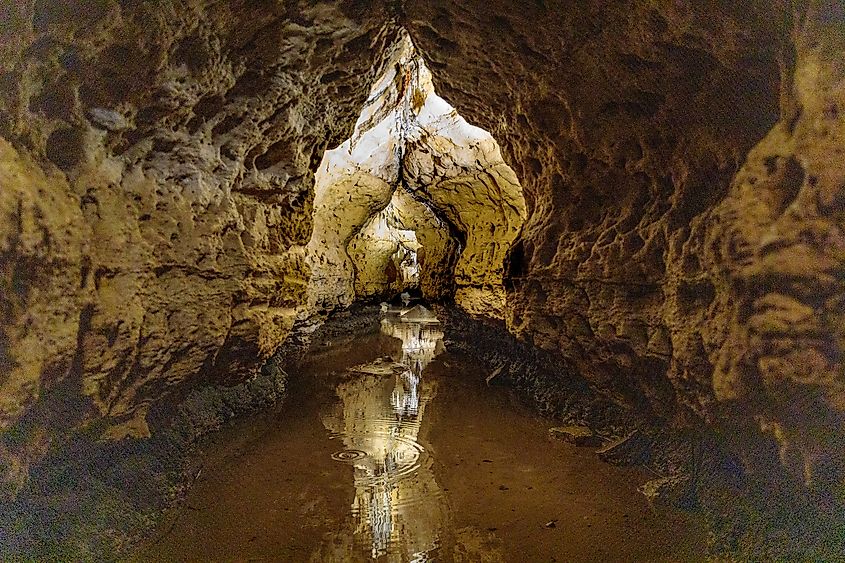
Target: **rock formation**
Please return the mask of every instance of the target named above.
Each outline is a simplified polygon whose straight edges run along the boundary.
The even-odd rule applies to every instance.
[[[151,404],[192,382],[233,382],[248,378],[284,339],[304,298],[307,277],[302,248],[310,236],[314,169],[326,148],[346,137],[398,33],[385,14],[371,9],[350,9],[327,2],[295,7],[275,3],[141,2],[56,2],[41,0],[1,4],[0,11],[0,137],[0,280],[0,429],[18,428],[4,440],[3,455],[13,490],[20,484],[28,460],[36,459],[61,432],[107,421],[91,429],[111,439],[148,434],[146,414]]]
[[[636,409],[649,409],[678,425],[706,423],[715,427],[742,457],[744,469],[756,479],[769,479],[780,464],[799,486],[813,491],[823,506],[840,505],[845,471],[843,456],[843,333],[841,236],[845,171],[842,167],[845,11],[839,2],[672,3],[630,2],[619,4],[536,2],[515,13],[508,2],[465,2],[453,7],[437,1],[407,3],[406,25],[433,72],[439,91],[466,117],[492,133],[521,180],[529,208],[529,217],[509,261],[508,326],[519,336],[572,359],[586,378]]]
[[[85,428],[107,439],[146,435],[148,408],[194,383],[242,381],[282,342],[297,318],[348,303],[356,295],[347,245],[363,226],[392,200],[392,175],[352,168],[331,191],[348,193],[345,227],[324,211],[337,203],[312,186],[325,150],[351,137],[371,84],[390,73],[407,29],[443,97],[468,121],[488,131],[501,145],[479,149],[498,172],[435,138],[410,138],[404,176],[410,203],[424,201],[464,250],[441,247],[442,256],[457,260],[453,277],[429,269],[428,291],[455,283],[455,300],[469,309],[488,314],[503,298],[487,291],[503,279],[507,292],[504,314],[509,329],[520,338],[568,359],[598,392],[675,427],[710,427],[741,461],[742,473],[756,480],[791,480],[794,489],[835,515],[845,503],[845,373],[843,369],[845,274],[845,8],[835,0],[718,2],[629,0],[618,3],[540,0],[519,6],[500,0],[308,3],[105,0],[95,2],[26,0],[0,3],[0,414],[2,477],[8,493],[26,479],[26,466],[69,430]],[[511,201],[510,217],[523,214],[510,195],[518,177],[528,213],[501,273],[484,266],[511,244],[473,249],[480,210],[489,208],[491,192]],[[336,255],[322,255],[341,269],[322,268],[309,252],[318,243]],[[466,177],[485,189],[468,206]],[[516,236],[521,220],[508,223],[507,237]]]
[[[406,35],[398,46],[395,61],[374,85],[351,138],[336,149],[328,151],[316,175],[314,231],[305,256],[312,272],[308,313],[348,305],[357,298],[389,294],[403,288],[389,279],[385,267],[398,247],[398,233],[376,232],[377,225],[416,232],[419,238],[422,291],[429,300],[454,296],[457,305],[475,314],[496,318],[504,318],[503,261],[525,219],[525,204],[518,181],[511,168],[504,163],[498,145],[489,133],[470,125],[435,92],[430,73]]]

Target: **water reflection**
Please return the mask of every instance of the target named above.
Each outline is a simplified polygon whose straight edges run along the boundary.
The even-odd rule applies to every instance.
[[[332,457],[353,465],[355,491],[349,528],[332,534],[311,561],[343,561],[369,559],[389,561],[429,561],[438,544],[441,532],[445,527],[447,512],[426,451],[420,442],[420,430],[426,407],[436,394],[436,383],[424,380],[423,370],[443,349],[443,335],[438,321],[429,311],[419,306],[409,310],[388,312],[381,324],[382,332],[401,340],[401,349],[391,351],[391,357],[351,369],[348,377],[338,385],[336,391],[339,401],[330,411],[322,413],[322,420],[327,429],[342,441],[344,448]]]

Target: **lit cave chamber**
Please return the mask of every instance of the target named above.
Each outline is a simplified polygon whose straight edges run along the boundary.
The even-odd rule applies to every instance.
[[[428,301],[453,299],[458,306],[471,313],[500,319],[504,317],[505,295],[503,280],[505,258],[525,219],[526,209],[521,187],[512,169],[504,163],[498,145],[488,133],[467,123],[449,104],[434,92],[431,74],[407,37],[398,44],[395,61],[374,85],[350,139],[326,153],[316,175],[313,234],[305,252],[311,272],[308,305],[317,310],[347,306],[357,300],[390,296],[413,288]]]

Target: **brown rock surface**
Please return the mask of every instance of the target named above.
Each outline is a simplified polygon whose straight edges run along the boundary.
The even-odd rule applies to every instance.
[[[231,382],[248,376],[284,339],[295,319],[315,301],[328,307],[336,293],[312,300],[305,248],[312,234],[313,174],[325,151],[350,135],[370,86],[383,70],[403,24],[430,67],[439,93],[469,121],[491,132],[523,187],[529,214],[505,270],[508,328],[520,337],[569,359],[596,388],[623,405],[659,416],[674,426],[710,425],[727,439],[752,475],[771,477],[778,465],[827,509],[837,506],[845,479],[845,380],[841,353],[845,340],[845,64],[845,8],[833,0],[726,2],[629,0],[611,4],[589,0],[532,2],[415,0],[407,3],[140,1],[57,2],[26,0],[0,3],[0,351],[0,430],[23,420],[63,429],[103,418],[106,436],[145,435],[148,406],[189,381]],[[0,448],[6,478],[14,487],[51,435],[40,432]],[[432,183],[443,171],[421,161],[416,176]],[[391,199],[387,189],[349,234]],[[479,273],[474,261],[458,272]]]
[[[379,67],[379,56],[396,37],[383,12],[345,8],[332,2],[303,4],[218,2],[54,2],[39,0],[0,4],[0,153],[0,315],[0,429],[7,429],[26,415],[28,426],[70,429],[105,416],[107,437],[146,436],[149,405],[189,381],[235,382],[250,376],[286,337],[303,300],[307,276],[301,247],[310,236],[313,169],[327,145],[346,137]],[[34,446],[24,440],[8,451],[16,468]]]
[[[681,425],[706,421],[734,440],[748,472],[771,476],[778,461],[765,452],[774,451],[788,474],[826,499],[845,482],[842,442],[845,425],[843,398],[842,220],[845,69],[842,64],[845,15],[840,2],[784,2],[536,2],[516,10],[507,2],[463,2],[458,5],[424,1],[405,4],[407,27],[427,59],[440,92],[463,116],[491,132],[521,180],[529,206],[529,217],[510,259],[508,317],[509,329],[544,349],[563,352],[593,384],[636,409],[648,409]]]
[[[601,438],[595,435],[588,427],[580,426],[567,426],[563,427],[554,427],[549,429],[549,433],[551,437],[581,447],[599,446],[602,442]]]
[[[519,183],[512,169],[505,164],[496,141],[487,132],[469,124],[436,93],[429,72],[408,38],[399,43],[395,60],[374,85],[351,138],[337,148],[327,152],[317,173],[313,233],[305,254],[312,273],[309,288],[308,313],[349,304],[354,300],[378,295],[386,297],[408,286],[385,271],[388,260],[398,248],[398,238],[405,238],[407,249],[419,253],[421,288],[426,299],[454,297],[456,304],[474,314],[503,319],[505,306],[503,280],[505,258],[525,219],[525,203]],[[415,242],[398,231],[415,231],[419,236]]]

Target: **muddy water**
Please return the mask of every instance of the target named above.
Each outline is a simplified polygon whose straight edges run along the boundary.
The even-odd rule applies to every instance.
[[[703,532],[689,515],[652,508],[635,488],[652,477],[639,470],[614,467],[600,462],[592,451],[549,439],[550,422],[539,418],[503,389],[485,385],[485,371],[468,358],[445,351],[441,326],[427,314],[390,312],[371,334],[339,339],[314,354],[294,385],[295,390],[280,412],[244,422],[223,432],[205,446],[204,468],[183,506],[169,514],[138,559],[154,561],[468,561],[693,561],[704,559]]]

